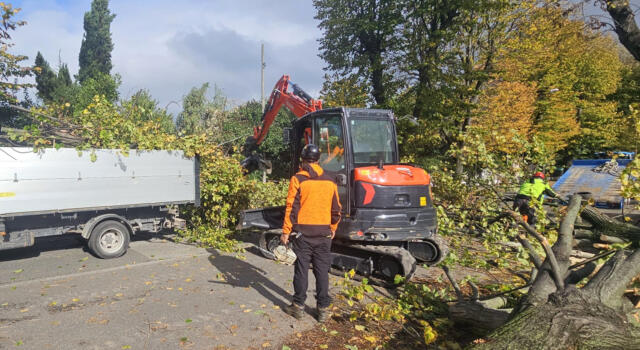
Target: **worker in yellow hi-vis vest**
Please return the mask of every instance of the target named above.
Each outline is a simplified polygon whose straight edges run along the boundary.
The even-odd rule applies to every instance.
[[[513,210],[517,209],[525,221],[530,225],[535,225],[537,220],[535,207],[531,206],[531,201],[533,200],[539,203],[545,194],[556,199],[557,195],[545,181],[545,175],[541,172],[536,172],[531,179],[522,184],[515,198],[513,206]]]

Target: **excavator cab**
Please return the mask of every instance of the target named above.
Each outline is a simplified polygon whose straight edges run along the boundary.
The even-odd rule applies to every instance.
[[[286,131],[289,141],[294,160],[291,167],[291,175],[299,170],[300,164],[300,153],[305,144],[312,143],[316,144],[321,152],[319,163],[326,172],[335,176],[343,211],[343,217],[350,214],[354,206],[351,199],[354,195],[352,190],[353,182],[348,180],[352,177],[354,169],[358,167],[377,166],[398,163],[398,151],[392,112],[387,110],[379,110],[340,108],[333,108],[310,113],[295,121],[292,129]]]

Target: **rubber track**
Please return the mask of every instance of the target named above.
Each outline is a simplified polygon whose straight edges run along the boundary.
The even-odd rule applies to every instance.
[[[410,280],[416,269],[417,263],[414,257],[405,249],[400,247],[392,246],[371,245],[351,244],[347,245],[334,241],[334,244],[338,244],[343,247],[374,253],[379,256],[387,256],[391,257],[400,263],[403,271],[403,276],[406,281]],[[370,276],[367,278],[375,283],[375,284],[388,286],[393,284],[393,280],[389,281],[375,276]]]

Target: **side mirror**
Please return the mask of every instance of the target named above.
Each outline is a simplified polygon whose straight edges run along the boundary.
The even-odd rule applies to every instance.
[[[337,174],[336,177],[336,181],[338,185],[346,185],[347,183],[347,176],[344,174]]]
[[[291,128],[283,128],[283,142],[286,146],[287,145],[291,144],[293,137],[293,129]]]

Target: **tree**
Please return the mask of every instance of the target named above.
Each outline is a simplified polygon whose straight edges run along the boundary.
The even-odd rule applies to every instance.
[[[44,58],[40,52],[38,52],[35,61],[34,70],[36,78],[36,86],[38,97],[46,103],[53,102],[57,102],[61,103],[73,100],[69,93],[73,84],[67,64],[62,64],[57,74],[52,70],[49,64]]]
[[[31,68],[23,67],[19,64],[29,58],[23,55],[15,55],[8,52],[9,48],[15,46],[11,41],[10,32],[27,23],[23,21],[16,21],[11,18],[21,10],[18,8],[13,8],[11,4],[0,2],[0,13],[2,16],[2,20],[0,23],[0,102],[6,103],[8,102],[15,103],[17,99],[15,91],[19,90],[24,87],[29,87],[29,84],[22,84],[15,82],[16,79],[28,76],[32,73]]]
[[[500,44],[509,37],[515,15],[522,5],[516,2],[496,0],[470,1],[465,0],[445,1],[428,1],[404,0],[403,5],[403,16],[401,42],[401,51],[395,55],[398,74],[407,82],[403,92],[393,102],[398,114],[411,114],[423,122],[420,130],[412,130],[418,135],[406,137],[410,148],[428,150],[427,156],[443,155],[454,145],[459,149],[464,148],[464,137],[474,117],[478,97],[494,70],[494,63]],[[458,175],[463,171],[459,158],[456,167]],[[415,142],[425,142],[429,145],[419,145]],[[417,136],[427,133],[428,137]]]
[[[48,63],[44,58],[40,52],[38,52],[35,60],[35,64],[34,69],[35,75],[37,94],[43,101],[50,101],[57,86],[57,77],[50,67]]]
[[[469,130],[480,135],[490,152],[502,152],[506,154],[517,154],[522,152],[522,146],[514,140],[531,141],[531,135],[533,131],[533,117],[535,109],[536,93],[535,84],[531,84],[519,82],[495,81],[489,83],[479,97],[476,114],[482,117],[477,117]]]
[[[0,12],[2,16],[2,20],[0,23],[0,128],[5,127],[11,127],[20,128],[25,125],[30,121],[28,115],[10,108],[7,104],[19,104],[27,108],[31,106],[31,102],[28,96],[27,88],[31,87],[31,84],[18,83],[18,79],[31,75],[33,70],[29,67],[25,67],[21,66],[21,62],[27,60],[28,56],[12,54],[8,50],[15,45],[11,41],[11,36],[10,32],[27,23],[23,21],[16,21],[12,18],[21,10],[18,8],[13,8],[11,4],[0,2]],[[25,97],[22,101],[18,101],[18,94],[21,90],[25,92]]]
[[[227,101],[221,90],[216,85],[214,95],[211,101],[207,96],[207,92],[209,88],[209,83],[204,83],[200,88],[193,87],[188,94],[184,96],[182,104],[183,108],[182,112],[178,116],[176,122],[178,130],[185,134],[192,134],[206,131],[215,132],[220,125],[216,120],[225,110]]]
[[[369,95],[368,87],[354,74],[344,77],[339,74],[335,73],[331,75],[325,74],[322,90],[320,92],[320,98],[323,102],[324,108],[338,107],[342,106],[364,108],[371,102]]]
[[[621,42],[633,56],[636,60],[640,61],[640,29],[635,20],[635,16],[630,6],[630,0],[602,0],[605,4],[607,10],[614,21],[615,32],[616,32]]]
[[[91,10],[84,15],[84,34],[79,55],[79,70],[77,80],[83,85],[91,78],[97,79],[101,75],[110,75],[112,67],[111,58],[111,53],[113,49],[113,44],[111,40],[110,25],[116,15],[110,13],[108,8],[109,0],[93,0],[91,6]]]
[[[529,235],[539,241],[544,248],[546,258],[542,262],[535,252],[531,251],[532,260],[537,260],[536,266],[539,270],[537,277],[533,278],[528,293],[520,301],[511,314],[503,313],[502,321],[496,322],[497,329],[491,333],[484,343],[471,347],[475,349],[631,349],[640,347],[640,336],[637,330],[638,320],[638,312],[625,295],[628,285],[640,271],[640,250],[628,251],[619,249],[594,275],[595,263],[589,262],[578,268],[570,267],[570,257],[572,249],[574,223],[581,208],[580,197],[576,195],[571,199],[565,216],[562,221],[558,239],[552,248],[546,239],[522,221],[518,214],[511,212],[511,216],[523,226]],[[588,207],[580,214],[585,219],[594,210]],[[477,314],[490,315],[490,310],[476,309]],[[525,236],[521,235],[519,241],[526,242]],[[579,281],[583,286],[578,288]],[[582,282],[587,277],[587,283]]]
[[[500,51],[496,67],[500,72],[499,77],[504,80],[535,83],[538,89],[534,119],[535,132],[553,154],[560,152],[560,157],[571,158],[587,155],[597,149],[607,149],[615,142],[612,130],[617,119],[616,103],[609,100],[608,96],[616,91],[621,78],[620,73],[622,66],[617,54],[615,43],[609,38],[598,32],[588,29],[582,21],[571,18],[571,11],[558,6],[554,1],[540,6],[534,6],[516,23],[518,35],[509,40]]]
[[[391,89],[389,85],[392,74],[389,60],[394,51],[396,40],[395,32],[398,24],[402,19],[400,9],[397,1],[373,0],[313,0],[317,13],[315,18],[320,21],[319,28],[324,31],[320,43],[320,55],[325,61],[329,70],[336,71],[345,76],[354,73],[371,84],[371,93],[376,104],[380,106],[386,106]]]
[[[136,119],[137,122],[142,123],[148,121],[152,121],[158,124],[161,130],[165,133],[169,134],[175,131],[172,115],[165,110],[158,107],[158,101],[152,97],[148,90],[141,89],[132,95],[129,100],[122,101],[119,109],[121,114],[126,117]]]

